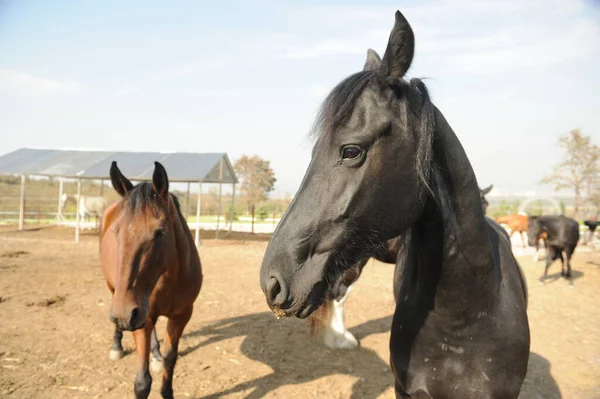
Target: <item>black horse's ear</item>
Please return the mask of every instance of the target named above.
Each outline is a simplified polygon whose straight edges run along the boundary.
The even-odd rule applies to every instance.
[[[493,184],[488,187],[481,190],[480,190],[482,195],[486,195],[492,190],[493,186]]]
[[[363,69],[363,71],[372,70],[376,70],[380,68],[381,63],[381,59],[377,52],[374,50],[369,48],[367,51],[367,56]]]
[[[116,161],[112,161],[110,170],[110,174],[111,182],[115,190],[123,197],[134,187],[132,183],[123,175],[117,165]]]
[[[401,12],[397,11],[395,15],[395,23],[390,35],[387,47],[381,64],[380,71],[384,76],[398,79],[403,77],[411,65],[413,59],[415,42],[413,31],[408,22]]]
[[[168,178],[167,173],[163,165],[158,162],[155,162],[155,168],[153,174],[152,183],[153,185],[153,189],[156,194],[164,199],[166,199],[168,195],[169,187],[169,182]]]

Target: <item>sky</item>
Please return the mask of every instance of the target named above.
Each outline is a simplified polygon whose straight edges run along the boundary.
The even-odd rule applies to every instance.
[[[550,193],[552,188],[537,183],[559,160],[558,136],[576,127],[600,143],[600,1],[556,0],[312,1],[61,1],[0,1],[0,155],[21,148],[77,148],[150,151],[224,152],[234,161],[244,154],[260,156],[270,161],[277,178],[274,196],[295,193],[308,166],[313,142],[307,137],[322,100],[339,81],[362,68],[368,47],[383,55],[396,10],[403,12],[416,34],[415,58],[407,77],[425,77],[433,100],[454,129],[465,148],[481,186],[495,185],[491,194]]]

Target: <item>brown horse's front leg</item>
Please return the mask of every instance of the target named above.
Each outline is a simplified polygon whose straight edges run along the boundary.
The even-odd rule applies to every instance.
[[[138,366],[136,377],[134,384],[134,390],[136,399],[146,399],[149,395],[151,389],[152,379],[149,370],[149,360],[151,336],[154,326],[152,323],[147,323],[144,328],[134,331],[133,334],[136,347]]]
[[[519,231],[521,237],[523,248],[527,248],[527,246],[524,239],[523,232],[524,231]]]
[[[184,329],[191,317],[193,309],[193,307],[191,306],[183,312],[183,313],[169,319],[167,325],[167,335],[166,335],[163,348],[164,358],[163,380],[161,390],[162,398],[169,399],[173,398],[173,391],[172,384],[175,365],[177,360],[179,340],[182,334]]]

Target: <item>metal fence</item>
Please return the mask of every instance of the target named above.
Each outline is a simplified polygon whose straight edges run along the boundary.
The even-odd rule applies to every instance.
[[[38,197],[25,197],[24,224],[54,224],[76,228],[76,210],[74,206],[68,206],[59,214],[58,199]],[[216,215],[202,216],[211,220],[200,220],[199,226],[201,230],[230,230],[238,232],[269,234],[274,231],[280,219],[273,217],[263,221],[256,220],[252,221],[251,217],[240,217],[231,224],[227,214],[222,214],[218,223]],[[19,197],[0,197],[0,225],[9,225],[18,224],[19,218]],[[194,231],[199,225],[195,218],[195,203],[188,204],[184,201],[182,205],[182,211],[187,217],[189,228]],[[80,228],[85,229],[97,229],[97,218],[93,216],[88,219],[80,221]]]

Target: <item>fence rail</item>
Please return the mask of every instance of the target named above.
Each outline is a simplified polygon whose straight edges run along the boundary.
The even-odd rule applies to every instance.
[[[61,226],[71,227],[75,228],[76,224],[76,212],[63,212],[60,218],[58,211],[50,212],[44,212],[28,209],[24,214],[24,220],[25,224],[29,223],[42,224],[57,224]],[[271,218],[262,222],[255,222],[253,227],[250,218],[243,218],[239,221],[234,221],[232,225],[222,217],[218,226],[219,230],[226,231],[230,229],[237,232],[251,232],[265,234],[273,233],[279,221],[278,218]],[[19,211],[0,211],[0,225],[6,225],[17,224],[19,220]],[[200,221],[199,226],[201,230],[208,230],[215,231],[217,228],[216,215],[205,216],[212,221]],[[92,217],[87,220],[80,220],[80,228],[85,229],[97,229],[96,217]],[[198,227],[198,223],[193,216],[187,219],[190,230],[194,230]]]

